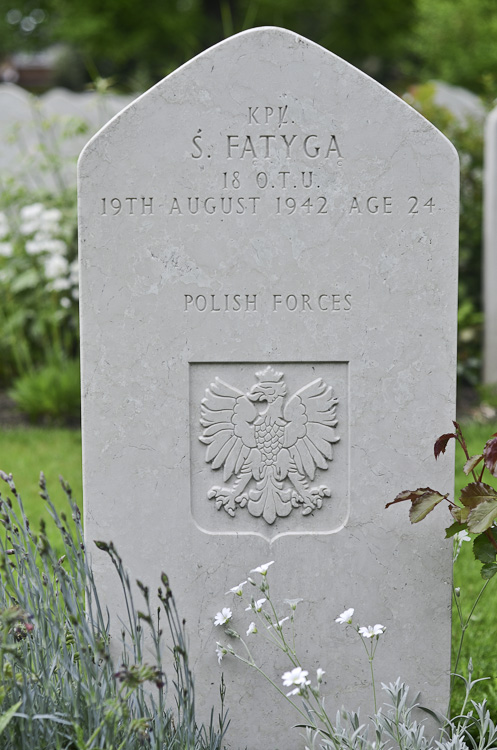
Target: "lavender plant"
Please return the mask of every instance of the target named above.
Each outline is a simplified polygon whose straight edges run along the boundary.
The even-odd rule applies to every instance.
[[[23,510],[22,502],[11,476],[0,471],[0,477],[8,486],[7,493],[0,496],[0,519],[3,529],[0,539],[0,745],[5,750],[59,750],[66,748],[73,750],[138,750],[142,748],[157,750],[220,750],[227,725],[223,706],[225,689],[221,683],[221,709],[216,723],[212,712],[209,726],[199,725],[196,721],[193,678],[189,665],[184,621],[179,617],[167,577],[164,573],[155,599],[144,584],[137,582],[143,601],[140,611],[136,608],[130,579],[112,543],[98,542],[96,546],[110,557],[121,585],[128,618],[122,630],[122,652],[120,664],[115,662],[110,649],[110,624],[99,598],[83,540],[80,515],[67,484],[62,482],[70,504],[71,519],[63,513],[59,516],[48,496],[43,475],[40,480],[41,494],[61,538],[64,554],[57,558],[47,538],[45,524],[41,524],[39,533],[34,533]],[[170,634],[175,676],[166,675],[163,668],[164,618]],[[144,647],[145,630],[152,645],[150,654]]]

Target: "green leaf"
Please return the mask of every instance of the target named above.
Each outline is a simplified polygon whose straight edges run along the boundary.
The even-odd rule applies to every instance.
[[[470,511],[467,522],[468,530],[474,533],[480,533],[490,528],[497,517],[497,497],[482,502],[475,508]]]
[[[4,712],[0,717],[0,734],[2,734],[5,729],[12,719],[18,710],[22,703],[22,701],[19,701]]]
[[[469,484],[461,490],[460,500],[465,507],[471,508],[475,508],[480,504],[486,501],[497,499],[497,492],[493,487],[481,482],[474,482]]]
[[[473,551],[475,559],[476,559],[483,563],[491,563],[495,562],[497,553],[496,549],[488,537],[487,533],[482,533],[473,540]],[[494,539],[495,540],[495,534],[493,531],[489,531]]]
[[[454,519],[459,523],[466,525],[467,518],[470,512],[470,508],[462,507],[464,508],[456,507],[451,507],[450,512]]]
[[[409,512],[409,516],[411,523],[416,523],[425,518],[428,513],[432,511],[434,507],[447,497],[442,495],[439,492],[428,489],[414,500],[413,500],[411,508]]]
[[[385,508],[387,508],[394,504],[408,500],[410,500],[412,504],[410,511],[411,515],[413,508],[413,506],[418,503],[421,498],[426,499],[427,496],[437,497],[437,499],[433,506],[435,505],[443,499],[446,499],[448,495],[442,495],[428,487],[424,488],[419,488],[413,491],[409,490],[403,491],[398,494],[393,501],[386,504]],[[431,507],[427,512],[432,509]],[[422,520],[420,518],[416,520]],[[414,522],[411,518],[411,522]]]
[[[475,467],[479,464],[483,457],[483,453],[478,455],[475,455],[469,458],[463,468],[464,473],[467,475],[471,473]]]
[[[452,525],[445,529],[446,533],[445,538],[449,538],[454,536],[457,533],[467,528],[465,523],[455,521]]]
[[[487,563],[482,566],[480,573],[482,578],[487,579],[487,580],[493,577],[497,572],[497,563]]]

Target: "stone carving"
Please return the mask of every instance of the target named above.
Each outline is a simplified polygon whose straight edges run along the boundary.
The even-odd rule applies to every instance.
[[[215,501],[218,510],[223,509],[233,518],[238,507],[246,508],[252,516],[261,517],[269,524],[273,524],[277,517],[287,517],[294,508],[300,508],[305,516],[322,507],[322,498],[332,496],[328,485],[310,486],[309,481],[314,479],[316,468],[326,470],[332,457],[332,444],[339,440],[335,430],[337,422],[335,413],[338,400],[333,397],[332,387],[319,378],[305,385],[286,401],[287,389],[282,373],[269,366],[255,374],[259,380],[246,394],[218,378],[206,390],[206,395],[201,404],[201,424],[204,429],[199,439],[207,446],[205,459],[213,469],[223,469],[223,481],[228,482],[233,475],[236,480],[229,486],[213,486],[208,493],[208,498]],[[257,402],[267,402],[266,409],[258,410]],[[256,487],[248,487],[253,479]]]

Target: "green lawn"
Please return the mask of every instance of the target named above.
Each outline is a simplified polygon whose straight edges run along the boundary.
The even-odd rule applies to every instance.
[[[81,434],[79,430],[56,428],[23,427],[0,429],[0,469],[13,475],[17,490],[21,496],[27,516],[34,531],[38,531],[39,521],[43,516],[47,523],[47,533],[54,546],[59,550],[58,535],[51,532],[50,518],[44,502],[39,495],[39,479],[41,470],[45,474],[48,492],[58,510],[69,511],[69,505],[59,481],[59,474],[71,485],[74,499],[82,511]],[[8,489],[7,485],[0,481],[0,490],[5,497]]]
[[[27,514],[36,530],[39,518],[43,517],[47,520],[49,537],[53,541],[57,537],[51,534],[48,514],[38,493],[38,482],[40,470],[44,471],[50,496],[59,510],[67,510],[68,506],[58,479],[60,473],[70,483],[77,504],[82,508],[81,436],[79,431],[56,428],[14,428],[0,430],[0,469],[12,473],[24,503]],[[497,675],[496,656],[497,648],[495,620],[497,609],[497,575],[490,583],[473,618],[472,624],[466,633],[459,670],[466,674],[469,657],[474,661],[474,677],[490,677],[491,679],[477,685],[473,694],[473,699],[488,699],[493,717],[497,720]],[[465,543],[455,566],[454,575],[454,584],[461,589],[460,601],[464,613],[468,613],[483,583],[479,573],[480,566],[474,560],[470,543]],[[481,425],[474,422],[463,427],[471,455],[480,453],[486,440],[497,430],[497,424]],[[465,460],[461,450],[456,451],[456,495],[468,480],[461,470]],[[453,625],[453,652],[458,648],[460,629],[454,608]],[[463,693],[461,685],[456,687],[452,710],[460,709]],[[433,511],[443,512],[438,508]]]
[[[467,676],[468,661],[471,656],[474,669],[473,678],[489,677],[490,679],[480,683],[475,687],[472,696],[473,700],[481,701],[486,697],[494,720],[497,720],[497,637],[496,624],[497,602],[497,575],[490,582],[476,610],[465,636],[458,672]],[[468,542],[463,544],[460,555],[454,567],[454,585],[461,588],[460,602],[464,617],[468,614],[474,601],[484,582],[479,573],[481,566],[473,557],[472,544]],[[486,441],[497,431],[497,423],[488,423],[484,425],[474,422],[462,425],[470,455],[480,454]],[[461,488],[470,481],[470,477],[466,477],[462,470],[465,460],[462,450],[458,447],[456,451],[456,499]],[[453,607],[453,663],[461,632],[455,607]],[[462,683],[459,681],[452,704],[453,711],[460,708],[463,695]],[[486,473],[483,481],[497,487],[497,481]],[[442,455],[438,460],[444,460]]]

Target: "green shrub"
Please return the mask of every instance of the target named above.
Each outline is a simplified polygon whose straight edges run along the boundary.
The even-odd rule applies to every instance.
[[[8,485],[8,496],[0,496],[0,520],[5,530],[0,535],[0,742],[3,750],[104,750],[138,750],[145,747],[154,750],[220,750],[226,726],[223,707],[224,687],[221,683],[221,712],[215,729],[212,712],[210,726],[198,725],[195,718],[194,685],[189,665],[183,624],[178,615],[167,577],[163,573],[157,601],[143,584],[137,581],[143,600],[140,612],[135,607],[130,580],[112,543],[97,542],[97,547],[110,556],[121,585],[129,617],[122,627],[122,653],[117,664],[111,654],[108,615],[99,599],[83,541],[80,514],[66,483],[62,484],[70,503],[72,522],[63,512],[59,517],[47,494],[43,474],[40,480],[41,494],[52,517],[65,552],[59,558],[49,543],[44,523],[37,535],[33,533],[11,476],[0,471],[0,476]],[[174,658],[174,674],[172,678],[163,672],[163,616],[167,619]],[[144,645],[145,629],[152,645],[153,663],[145,662]]]
[[[15,380],[12,389],[8,392],[21,411],[34,421],[44,418],[54,421],[63,421],[69,419],[78,419],[80,415],[80,377],[79,360],[70,360],[60,363],[48,364]]]
[[[52,360],[77,356],[79,336],[78,301],[78,277],[75,190],[38,201],[35,196],[23,194],[11,196],[5,190],[0,197],[0,259],[0,382],[9,382],[14,376],[26,373],[34,367]]]

